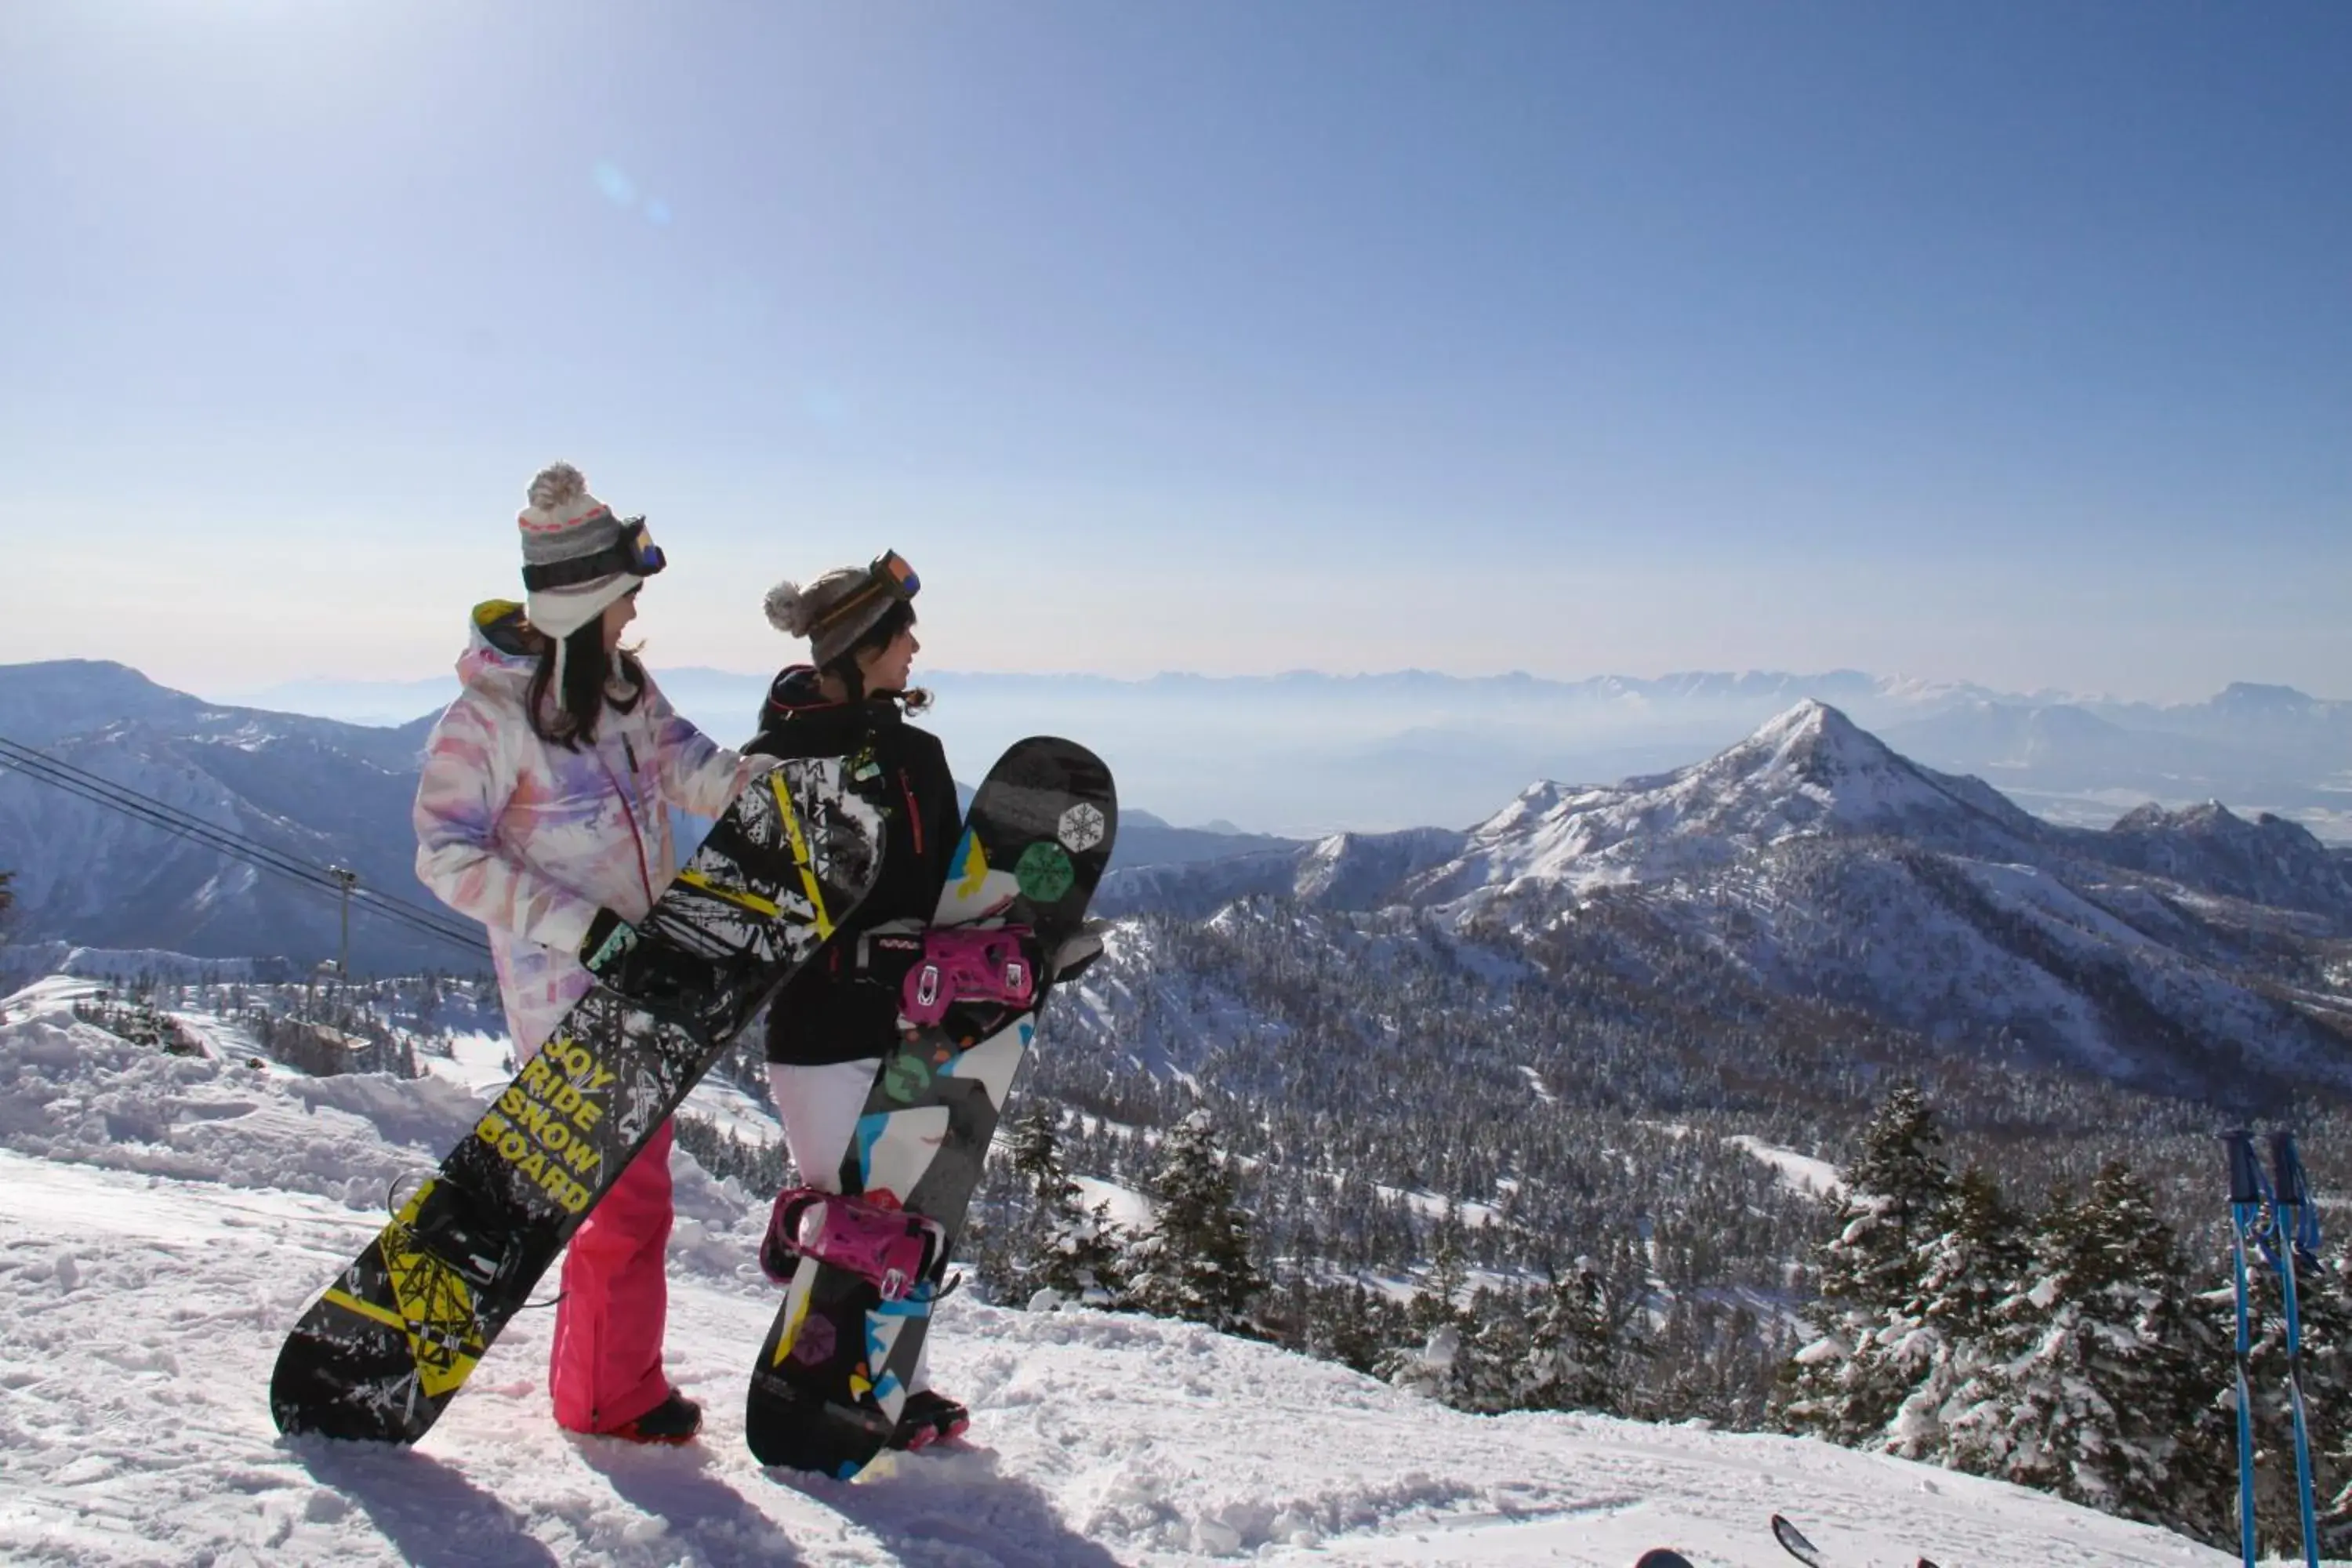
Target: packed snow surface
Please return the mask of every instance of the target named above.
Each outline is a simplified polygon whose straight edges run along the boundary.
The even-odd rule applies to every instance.
[[[471,1119],[472,1089],[449,1079],[306,1079],[240,1058],[164,1057],[72,1020],[56,988],[10,999],[0,1049],[0,1561],[69,1564],[882,1564],[1465,1563],[1630,1564],[1645,1547],[1670,1542],[1704,1565],[1776,1563],[1766,1518],[1789,1512],[1839,1564],[2114,1565],[2226,1564],[2224,1554],[2014,1488],[1807,1441],[1555,1415],[1479,1417],[1454,1413],[1340,1368],[1178,1323],[1079,1310],[1028,1314],[950,1297],[934,1341],[936,1381],[974,1408],[966,1444],[884,1462],[854,1483],[761,1469],[741,1445],[740,1406],[746,1364],[775,1303],[751,1261],[762,1204],[677,1158],[681,1220],[672,1250],[669,1373],[710,1412],[699,1444],[655,1451],[558,1431],[543,1387],[551,1314],[526,1310],[417,1450],[278,1437],[265,1390],[280,1340],[308,1300],[375,1229],[385,1184],[429,1164]]]

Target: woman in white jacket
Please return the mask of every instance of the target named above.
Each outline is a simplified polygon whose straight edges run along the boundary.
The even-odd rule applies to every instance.
[[[716,745],[674,712],[637,660],[618,645],[644,582],[665,564],[639,519],[621,520],[589,493],[577,468],[558,463],[535,477],[520,518],[528,607],[496,600],[475,610],[470,645],[457,665],[464,689],[432,732],[414,812],[420,878],[449,906],[486,924],[515,1048],[527,1060],[593,981],[580,956],[645,916],[676,869],[667,807],[714,817],[769,760],[744,758]],[[565,1428],[650,1442],[687,1442],[699,1429],[700,1409],[668,1384],[661,1358],[667,1304],[664,1257],[672,1219],[667,1121],[574,1234],[563,1269],[549,1379],[557,1421]]]

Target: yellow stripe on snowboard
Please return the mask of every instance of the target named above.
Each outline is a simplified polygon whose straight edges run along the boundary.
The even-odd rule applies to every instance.
[[[788,1358],[793,1347],[799,1331],[808,1315],[810,1298],[804,1291],[793,1305],[790,1316],[778,1338],[776,1349],[772,1361],[772,1366],[782,1366]]]
[[[405,1332],[410,1325],[400,1315],[388,1309],[350,1294],[338,1288],[331,1288],[324,1294],[325,1300],[361,1316]]]
[[[778,917],[783,912],[778,905],[746,890],[722,887],[703,874],[688,869],[678,872],[676,879],[698,889],[715,897],[771,918]]]
[[[829,939],[833,932],[833,923],[825,909],[821,887],[813,867],[813,858],[795,808],[781,777],[782,768],[770,770],[768,775],[771,791],[779,806],[814,915],[814,924],[821,941]]]

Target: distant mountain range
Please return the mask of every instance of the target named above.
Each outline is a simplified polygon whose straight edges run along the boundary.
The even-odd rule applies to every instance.
[[[1307,918],[1405,910],[1457,954],[1480,949],[1507,972],[1535,973],[1568,960],[1628,976],[1677,973],[1700,954],[1763,1005],[1832,1003],[1929,1038],[1975,1043],[2145,1082],[2176,1086],[2316,1077],[2352,1088],[2352,860],[2285,816],[2207,805],[2135,807],[2095,830],[2032,816],[1989,783],[1907,759],[1832,704],[1803,697],[1705,760],[1603,786],[1518,779],[1475,826],[1339,834],[1307,841],[1181,826],[1129,806],[1100,905],[1108,912],[1204,921],[1240,900],[1277,900]],[[418,900],[407,812],[426,718],[390,730],[209,704],[110,664],[0,667],[0,732],[310,862],[353,866],[367,884]],[[16,870],[19,938],[215,956],[325,957],[334,947],[332,902],[9,772],[0,771],[0,867]],[[2266,688],[2237,688],[2191,710],[2161,710],[2182,744],[2270,747],[2319,765],[2346,725],[2345,707]],[[1927,693],[1844,676],[1878,705],[2012,749],[2153,744],[2112,719],[2068,705],[2013,721],[1992,699],[1965,693],[1920,716]],[[1658,705],[1746,703],[1785,689],[1796,678],[1710,678],[1591,698]],[[403,931],[354,923],[354,959],[365,970],[448,964],[452,955]],[[1380,682],[1389,693],[1461,690],[1444,677],[1402,676]],[[1295,678],[1324,708],[1346,708],[1345,683]],[[1196,682],[1213,706],[1230,705],[1225,683]]]
[[[1476,821],[1533,778],[1600,782],[1679,766],[1724,748],[1800,700],[1822,700],[1930,767],[1981,776],[2033,813],[2078,826],[2104,826],[2138,804],[2184,806],[2211,799],[2293,817],[2326,838],[2352,843],[2352,702],[2322,700],[2285,687],[2236,683],[2205,702],[2163,705],[2047,692],[2022,693],[1840,671],[1709,673],[1558,681],[1526,676],[1461,678],[1419,671],[1349,678],[1304,672],[1261,678],[923,674],[941,699],[930,720],[956,759],[992,757],[1019,736],[1047,731],[1079,736],[1110,760],[1127,795],[1184,822],[1222,818],[1294,837]],[[397,683],[303,682],[273,689],[262,705],[373,722],[409,719],[446,700],[455,681]],[[769,677],[688,668],[658,671],[672,701],[716,737],[742,739]]]
[[[438,910],[414,874],[415,842],[409,816],[422,746],[438,710],[391,729],[213,703],[159,685],[123,666],[90,660],[0,667],[0,734],[310,867],[350,867],[366,886]],[[11,934],[19,940],[222,958],[264,956],[310,964],[337,954],[341,937],[334,898],[33,779],[0,763],[0,870],[14,871]],[[1180,862],[1286,844],[1286,839],[1173,826],[1142,810],[1125,814],[1118,846],[1118,863]],[[362,913],[352,923],[352,965],[362,973],[476,966],[479,956]]]
[[[2006,1044],[2029,1058],[2183,1091],[2233,1079],[2242,1087],[2315,1079],[2352,1089],[2352,860],[2280,816],[2242,817],[2221,806],[2138,809],[2102,832],[2032,817],[1980,780],[1942,773],[1900,756],[1831,706],[1806,700],[1706,763],[1599,789],[1539,784],[1472,830],[1339,836],[1286,851],[1114,873],[1100,901],[1110,910],[1202,919],[1239,900],[1269,897],[1323,912],[1416,910],[1450,937],[1485,943],[1523,964],[1557,947],[1624,974],[1657,973],[1704,952],[1766,996],[1848,1005],[1930,1039]]]

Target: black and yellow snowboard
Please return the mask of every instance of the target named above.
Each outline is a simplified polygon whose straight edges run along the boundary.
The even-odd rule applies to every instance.
[[[281,1432],[413,1443],[427,1431],[591,1209],[774,990],[814,952],[875,883],[883,837],[879,808],[851,787],[839,760],[789,761],[745,787],[638,927],[639,940],[604,980],[580,1001],[438,1170],[400,1205],[392,1221],[304,1314],[281,1352],[271,1381],[271,1410]]]

